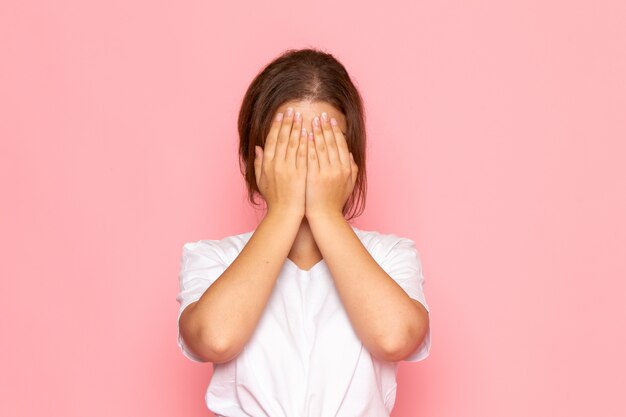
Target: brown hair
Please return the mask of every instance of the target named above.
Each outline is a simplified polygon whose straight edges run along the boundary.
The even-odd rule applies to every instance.
[[[261,195],[258,188],[254,171],[255,145],[263,147],[271,125],[272,116],[280,105],[288,101],[298,101],[302,100],[324,102],[328,103],[340,111],[346,119],[345,139],[359,169],[353,192],[346,202],[342,211],[344,216],[356,207],[347,219],[349,220],[361,214],[364,209],[367,185],[366,180],[366,133],[363,100],[345,68],[333,55],[314,48],[299,49],[288,49],[262,69],[253,80],[244,96],[238,117],[239,149],[240,170],[246,181],[249,201],[256,207],[255,194]]]

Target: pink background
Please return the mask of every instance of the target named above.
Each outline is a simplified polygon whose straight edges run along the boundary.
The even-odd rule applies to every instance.
[[[336,55],[347,67],[365,98],[369,139],[369,206],[355,226],[414,238],[422,256],[433,336],[431,356],[422,362],[401,364],[395,417],[626,416],[625,398],[626,180],[626,2],[612,1],[328,2],[324,3],[110,1],[4,2],[0,8],[0,114],[2,209],[0,304],[2,345],[0,416],[204,416],[204,395],[212,367],[187,361],[175,345],[179,259],[184,242],[241,233],[254,227],[261,216],[248,206],[237,163],[236,117],[242,95],[258,70],[285,49],[316,46]]]

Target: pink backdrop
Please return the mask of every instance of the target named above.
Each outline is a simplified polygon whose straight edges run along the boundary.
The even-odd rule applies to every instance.
[[[414,238],[422,255],[433,337],[431,356],[422,362],[401,364],[395,417],[424,416],[438,417],[625,416],[626,241],[626,120],[626,3],[622,1],[571,1],[371,2],[260,3],[117,1],[4,2],[0,8],[0,114],[2,209],[0,302],[2,335],[0,416],[208,416],[203,400],[212,365],[188,362],[175,345],[179,259],[183,242],[244,232],[256,226],[259,217],[247,204],[237,162],[236,117],[243,92],[259,69],[285,49],[315,46],[335,54],[349,69],[365,98],[369,139],[369,207],[355,225]]]

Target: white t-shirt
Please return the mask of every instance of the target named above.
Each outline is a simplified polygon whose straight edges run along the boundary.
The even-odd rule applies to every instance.
[[[379,361],[365,348],[352,327],[334,284],[330,271],[323,259],[307,271],[299,268],[290,260],[286,258],[261,318],[250,339],[238,356],[228,362],[216,364],[205,396],[207,407],[218,416],[237,417],[325,417],[329,416],[346,417],[388,417],[395,403],[397,362]],[[184,244],[180,267],[179,318],[185,307],[197,300],[238,255],[255,230],[217,240],[202,240]],[[352,225],[354,231],[373,258],[407,293],[410,297],[420,301],[429,312],[423,289],[424,280],[419,254],[412,240],[390,234],[361,230]],[[431,339],[429,330],[423,342],[405,361],[421,361],[429,355]],[[183,354],[192,361],[202,361],[189,351],[178,331],[178,344]]]

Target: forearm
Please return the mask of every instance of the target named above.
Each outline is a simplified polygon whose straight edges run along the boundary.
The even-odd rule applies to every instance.
[[[363,343],[372,354],[382,360],[395,360],[404,354],[419,334],[423,334],[425,325],[424,316],[416,304],[408,295],[379,265],[372,257],[342,215],[329,215],[306,216],[318,246],[331,272],[336,288],[355,331]]]
[[[250,239],[237,257],[222,274],[203,294],[192,311],[191,326],[196,328],[203,345],[212,347],[213,351],[221,352],[225,357],[231,358],[236,356],[247,342],[255,329],[271,293],[281,268],[288,254],[300,226],[301,217],[280,212],[270,212],[261,221]]]

